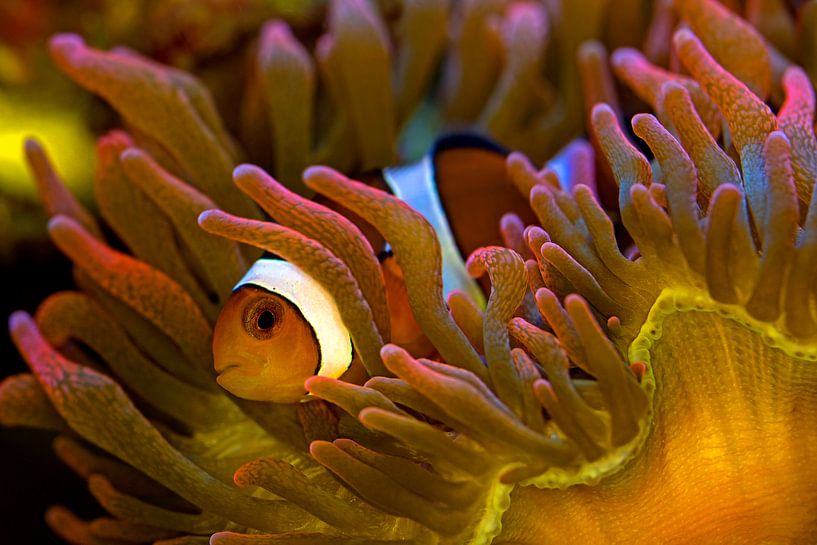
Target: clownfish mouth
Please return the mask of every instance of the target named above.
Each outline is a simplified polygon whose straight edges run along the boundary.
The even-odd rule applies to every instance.
[[[233,369],[241,367],[241,364],[237,363],[230,363],[220,367],[216,367],[216,372],[218,375],[222,375],[231,369]]]

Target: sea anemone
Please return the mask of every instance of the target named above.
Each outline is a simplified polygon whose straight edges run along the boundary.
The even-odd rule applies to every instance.
[[[534,161],[517,151],[507,156],[507,177],[529,202],[539,226],[508,213],[498,225],[504,244],[480,247],[466,259],[467,272],[490,281],[486,307],[460,291],[443,298],[440,244],[428,220],[392,194],[346,176],[398,161],[398,125],[428,91],[426,84],[442,50],[412,52],[425,32],[444,41],[446,26],[405,26],[405,76],[396,87],[398,100],[384,90],[390,80],[384,23],[365,1],[339,0],[330,9],[330,37],[317,44],[339,97],[315,147],[310,56],[280,22],[268,25],[259,44],[274,146],[273,177],[255,165],[234,166],[240,154],[204,88],[191,76],[124,52],[95,52],[75,37],[56,37],[50,46],[57,63],[79,83],[104,97],[120,112],[130,133],[115,132],[100,138],[95,189],[103,225],[66,192],[38,144],[29,142],[27,152],[49,214],[53,242],[74,263],[79,291],[55,293],[31,316],[19,311],[10,318],[11,334],[33,373],[13,376],[0,385],[0,412],[4,423],[57,430],[56,453],[84,478],[108,516],[86,523],[61,506],[50,509],[46,520],[62,536],[73,543],[297,544],[812,543],[817,535],[817,479],[809,464],[817,448],[817,300],[813,282],[817,271],[817,141],[814,134],[814,91],[807,73],[785,57],[808,56],[757,13],[772,4],[782,26],[791,19],[781,2],[748,2],[747,13],[767,36],[713,0],[657,2],[645,52],[619,47],[610,58],[611,70],[656,113],[637,114],[630,125],[644,152],[624,128],[604,46],[592,41],[579,47],[574,90],[542,110],[517,109],[541,80],[540,59],[519,45],[493,93],[466,59],[481,42],[468,35],[469,15],[504,13],[506,45],[552,16],[566,56],[579,21],[564,15],[578,3],[517,4],[462,2],[451,60],[442,77],[462,84],[448,108],[469,108],[461,115],[511,147],[538,147]],[[215,321],[239,278],[261,251],[271,252],[303,270],[333,296],[366,375],[359,383],[316,375],[306,381],[307,403],[279,404],[240,399],[217,386],[210,345]],[[390,245],[415,322],[433,350],[421,356],[392,342],[386,282],[371,243],[359,225],[371,227]],[[586,109],[591,141],[572,140]],[[604,208],[613,181],[618,190],[617,211]],[[810,7],[804,7],[800,36],[807,41]],[[405,15],[439,3],[406,3]],[[532,165],[564,146],[540,171]],[[604,2],[593,2],[590,14],[602,14]],[[529,120],[570,120],[549,125]]]

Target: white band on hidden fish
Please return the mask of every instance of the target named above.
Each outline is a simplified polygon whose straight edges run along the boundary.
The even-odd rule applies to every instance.
[[[432,226],[437,236],[441,248],[442,260],[443,293],[446,298],[453,290],[460,290],[469,295],[481,308],[485,307],[485,296],[476,282],[468,273],[439,198],[431,155],[427,154],[418,162],[404,166],[383,169],[383,178],[395,196],[419,212]]]
[[[327,290],[306,273],[291,263],[279,259],[263,258],[255,262],[245,275],[237,284],[234,289],[248,284],[257,286],[286,299],[299,309],[304,318],[312,328],[317,339],[320,351],[319,375],[338,379],[350,366],[352,361],[352,341],[348,330],[342,321],[339,310],[333,298]]]

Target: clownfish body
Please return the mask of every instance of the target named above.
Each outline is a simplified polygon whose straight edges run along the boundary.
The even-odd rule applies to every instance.
[[[249,400],[293,403],[306,399],[305,380],[315,375],[358,382],[367,378],[355,355],[350,336],[332,296],[315,280],[294,265],[279,259],[262,258],[255,263],[238,283],[218,319],[214,334],[213,351],[218,383],[234,395]],[[502,243],[497,227],[502,214],[512,210],[527,220],[532,214],[526,200],[515,190],[505,174],[505,153],[491,143],[478,137],[460,136],[440,140],[430,154],[417,163],[403,167],[385,169],[381,179],[372,183],[383,187],[421,213],[434,228],[440,242],[443,260],[443,289],[445,296],[455,290],[464,291],[480,304],[485,304],[482,288],[466,272],[463,257],[480,246]],[[430,355],[434,348],[414,320],[409,306],[401,271],[389,254],[381,262],[387,295],[393,342],[418,355]]]

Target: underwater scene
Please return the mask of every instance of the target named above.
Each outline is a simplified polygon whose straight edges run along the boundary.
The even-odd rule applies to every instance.
[[[169,545],[816,545],[817,541],[817,108],[817,0],[1,0],[0,5],[0,264],[4,277],[0,443],[2,478],[0,544]]]

